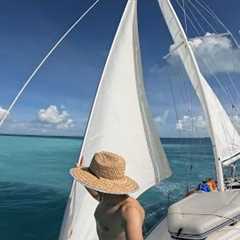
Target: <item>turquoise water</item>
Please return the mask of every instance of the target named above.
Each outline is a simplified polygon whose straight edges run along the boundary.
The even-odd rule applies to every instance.
[[[71,185],[71,178],[67,171],[77,162],[82,139],[58,138],[21,137],[19,136],[0,136],[0,216],[0,225],[1,239],[12,240],[57,240],[60,228],[65,206]],[[213,160],[211,147],[209,139],[163,139],[163,143],[167,153],[172,169],[174,173],[172,177],[164,181],[158,186],[152,188],[140,198],[140,200],[147,212],[144,230],[149,231],[153,226],[159,222],[164,215],[169,204],[181,198],[185,193],[189,183],[196,185],[201,179],[214,175],[213,168]]]

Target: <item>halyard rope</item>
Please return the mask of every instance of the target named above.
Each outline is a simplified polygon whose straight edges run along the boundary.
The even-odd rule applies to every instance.
[[[38,72],[48,59],[59,46],[65,39],[69,34],[83,19],[97,4],[100,0],[97,0],[76,20],[71,26],[60,38],[51,49],[32,73],[22,87],[18,93],[9,106],[0,122],[0,127],[1,127],[9,115],[11,111],[26,88],[30,83],[31,81]]]

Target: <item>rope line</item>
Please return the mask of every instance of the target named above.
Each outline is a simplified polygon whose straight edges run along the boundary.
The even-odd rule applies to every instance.
[[[223,85],[216,75],[209,69],[208,64],[204,64],[207,68],[209,72],[215,79],[219,85],[220,87],[226,95],[228,97],[230,97],[231,104],[235,106],[234,99],[231,93],[230,89],[227,89],[229,88],[223,86]],[[230,35],[233,40],[234,41],[233,37],[231,33],[228,29],[221,21],[213,11],[201,5],[199,6],[205,11],[213,18],[217,20],[217,22],[219,22]],[[197,9],[195,5],[191,2],[191,5],[203,19],[213,30],[214,28],[214,32],[217,33],[216,29],[213,26],[207,19],[199,9]],[[188,8],[189,12],[192,16],[196,22],[196,23],[199,27],[201,31],[203,31],[203,27],[202,27],[200,22],[197,19],[197,18],[190,8],[190,5],[188,5]],[[237,90],[233,80],[229,73],[226,73],[227,77],[239,97],[239,93],[238,90]],[[179,3],[178,0],[177,1],[178,5],[184,13],[185,12],[183,8]],[[196,26],[195,24],[193,25],[192,21],[190,21],[195,31]],[[202,4],[200,3],[196,0],[197,4]],[[213,60],[212,57],[213,56],[210,56],[211,60]],[[186,13],[187,17],[189,16]],[[214,60],[213,63],[214,65]]]
[[[192,20],[190,16],[186,13],[186,17],[189,21],[197,35],[201,35],[198,29]],[[181,5],[178,0],[176,0],[176,2],[179,8],[183,11],[184,11],[182,6]]]
[[[186,34],[188,34],[188,27],[187,22],[186,9],[185,4],[186,6],[185,1],[186,0],[182,0],[182,3],[184,11],[184,15],[185,29]]]
[[[29,77],[20,90],[9,106],[0,122],[0,127],[1,127],[9,115],[11,111],[24,91],[38,72],[48,59],[59,46],[72,31],[84,18],[97,4],[100,0],[97,0],[78,18],[76,22],[74,22],[71,26],[60,38],[51,49],[43,59],[40,63],[35,69]]]
[[[200,30],[198,31],[202,33],[197,34],[200,36],[205,34],[206,33],[200,22],[198,21],[197,17],[194,12],[194,10],[192,10],[191,6],[188,6],[188,11],[197,25],[198,25],[198,26]]]
[[[217,33],[217,31],[215,27],[211,24],[201,11],[196,7],[192,1],[189,1],[189,4],[192,5],[192,6],[199,15],[207,24],[214,33]]]
[[[197,4],[201,7],[214,19],[216,19],[216,20],[224,29],[225,30],[230,34],[235,44],[238,48],[240,47],[238,42],[236,38],[235,38],[231,32],[227,27],[222,21],[214,12],[203,0],[201,3],[201,0],[196,0]]]
[[[170,77],[168,82],[169,84],[170,91],[172,96],[172,101],[174,109],[176,120],[177,124],[179,122],[180,118],[179,119],[179,114],[176,102],[175,94],[174,93],[174,89],[171,77]],[[180,129],[176,129],[179,131],[177,131],[179,136],[180,139],[181,137],[181,131]],[[168,69],[168,72],[170,72],[170,69]],[[167,75],[170,76],[170,74]]]
[[[179,0],[176,0],[176,2],[183,13],[185,22],[185,28],[186,26],[186,19],[189,21],[196,33],[197,32],[202,32],[206,28],[210,28],[214,34],[218,34],[218,23],[227,32],[239,50],[238,43],[231,32],[229,30],[211,9],[209,10],[206,5],[202,5],[198,0],[193,1],[189,0],[187,2],[189,3],[187,7],[188,9],[188,13],[186,13],[186,8],[184,0],[182,0],[182,4],[179,3]],[[209,59],[196,59],[202,62],[204,67],[208,70],[208,72],[213,78],[219,86],[222,91],[227,98],[230,102],[233,107],[237,113],[239,110],[236,100],[233,95],[228,84],[226,87],[220,80],[217,75],[214,71],[210,69],[211,64],[215,64],[212,54],[210,54]],[[230,70],[226,70],[226,77],[229,81],[235,91],[237,96],[239,96],[239,93],[231,75],[230,74]],[[224,123],[222,123],[223,132],[226,139],[228,134],[226,127]],[[231,141],[233,146],[236,144],[236,134],[233,134]],[[196,131],[192,122],[191,130],[193,135]],[[193,119],[193,112],[190,105],[189,111],[191,114],[192,121]],[[188,14],[192,15],[191,16],[193,21],[189,20],[189,18]],[[199,16],[202,21],[198,20]],[[194,4],[195,1],[198,4]],[[235,67],[234,65],[233,63],[233,67]]]
[[[214,72],[215,71],[211,70],[209,66],[212,64],[214,64],[214,60],[212,56],[210,55],[209,54],[210,61],[208,61],[205,59],[201,59],[201,61],[208,71],[210,75],[214,78],[216,82],[222,90],[229,101],[230,101],[231,105],[235,106],[237,111],[239,111],[239,109],[237,105],[234,100],[234,98],[230,90],[227,86],[224,86],[224,85]]]
[[[203,0],[201,4],[201,0],[195,0],[195,1],[199,6],[200,7],[211,17],[216,20],[219,24],[224,30],[225,31],[230,35],[230,40],[231,38],[233,42],[237,48],[238,49],[240,48],[239,44],[237,40],[233,35],[229,29],[228,28],[214,12]],[[229,73],[228,71],[227,74],[226,72],[227,77],[231,83],[232,86],[235,91],[236,94],[239,99],[240,97],[240,95],[238,89],[235,84],[233,80],[233,79]],[[233,64],[232,63],[234,69],[234,62]]]

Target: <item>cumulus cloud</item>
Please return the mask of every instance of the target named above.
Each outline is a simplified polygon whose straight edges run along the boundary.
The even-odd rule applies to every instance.
[[[217,34],[208,33],[202,37],[198,37],[190,40],[190,44],[195,54],[201,69],[205,74],[217,73],[226,72],[240,73],[240,49],[235,47],[232,41],[229,37],[225,35],[221,35]],[[171,45],[170,50],[171,54],[167,61],[171,64],[176,64],[179,60],[174,58],[178,58],[178,51],[172,51],[175,47],[175,45]]]
[[[45,109],[40,109],[38,113],[38,120],[42,123],[46,124],[47,125],[54,126],[58,129],[68,129],[74,127],[74,123],[73,120],[70,115],[66,110],[62,110],[58,108],[58,107],[54,105],[51,105]]]
[[[196,116],[191,117],[191,116],[186,115],[182,117],[184,118],[178,120],[176,124],[176,129],[184,132],[189,133],[193,131],[200,133],[198,134],[205,133],[207,129],[207,123],[202,115]],[[238,115],[232,115],[234,116],[230,116],[230,118],[232,121],[232,122],[238,131],[240,132],[240,116]]]
[[[20,120],[17,115],[13,116],[9,119],[5,123],[0,130],[1,133],[16,134],[25,134],[42,135],[40,134],[47,135],[66,135],[73,136],[77,135],[78,136],[82,134],[84,129],[86,119],[84,117],[77,121],[74,121],[71,116],[66,109],[66,107],[62,106],[49,105],[48,107],[37,110],[31,118],[25,119],[23,120],[20,116]],[[0,121],[6,112],[6,109],[0,107]]]
[[[0,106],[0,120],[2,120],[5,115],[7,112],[8,111]]]
[[[206,68],[206,72],[208,72],[206,65],[211,64],[211,71],[215,73],[224,72],[240,73],[240,52],[239,48],[234,47],[233,42],[227,37],[208,33],[205,37],[196,39],[191,41],[191,44],[197,56],[197,58],[201,60],[199,65],[202,65],[202,69]]]
[[[206,129],[207,125],[205,120],[203,116],[199,115],[200,116],[195,116],[191,117],[191,116],[186,115],[182,117],[184,118],[178,120],[176,124],[176,129],[179,130],[187,132],[191,132],[196,130],[201,131]]]
[[[201,70],[205,75],[215,74],[225,72],[240,73],[240,49],[234,46],[233,42],[227,35],[223,35],[211,33],[206,33],[206,35],[201,37],[197,37],[189,40],[191,46],[194,52]],[[175,44],[171,45],[169,50],[170,54],[165,59],[167,64],[162,66],[155,64],[150,70],[151,73],[159,73],[163,74],[167,70],[166,74],[170,73],[169,67],[174,69],[178,71],[182,68],[182,64]]]

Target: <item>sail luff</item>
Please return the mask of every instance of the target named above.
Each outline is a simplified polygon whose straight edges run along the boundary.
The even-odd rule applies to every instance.
[[[146,134],[147,143],[152,160],[158,158],[162,161],[153,161],[154,168],[155,174],[155,182],[157,183],[166,178],[171,177],[171,171],[169,165],[168,160],[162,145],[156,126],[152,120],[152,115],[149,109],[146,95],[144,87],[143,73],[142,66],[142,59],[141,55],[139,37],[138,25],[137,10],[135,14],[134,27],[133,42],[135,42],[135,56],[134,54],[136,64],[135,65],[135,73],[138,77],[138,81],[136,81],[138,92],[138,96],[140,108],[142,116],[143,123]]]
[[[104,67],[103,73],[97,88],[95,96],[91,109],[88,120],[87,125],[84,136],[85,136],[83,141],[79,157],[78,163],[80,163],[82,159],[83,150],[84,150],[87,138],[88,132],[89,132],[90,124],[92,120],[93,114],[93,112],[95,108],[99,93],[101,88],[105,73],[108,70],[106,69],[108,68]],[[113,40],[111,48],[106,61],[105,65],[106,67],[111,59],[111,56],[114,49],[113,46],[115,46],[115,44],[118,38],[119,33],[122,27],[121,25],[123,24],[123,19],[125,19],[127,14],[127,5],[123,15],[120,23],[117,30]],[[84,163],[84,158],[83,160],[83,165]],[[131,1],[135,1],[137,0],[133,0]]]
[[[178,47],[177,51],[188,75],[199,99],[204,111],[205,116],[207,121],[214,152],[216,169],[219,185],[221,190],[224,190],[224,184],[222,164],[228,165],[233,161],[233,157],[240,152],[240,137],[226,112],[206,80],[201,73],[192,48],[185,33],[181,23],[170,1],[171,0],[158,0],[162,12],[165,19],[174,42]]]

